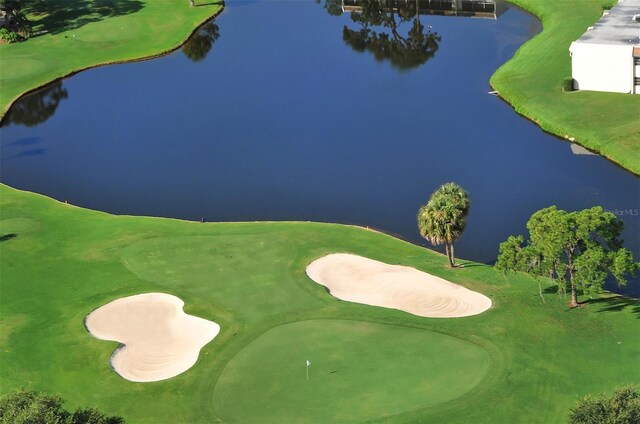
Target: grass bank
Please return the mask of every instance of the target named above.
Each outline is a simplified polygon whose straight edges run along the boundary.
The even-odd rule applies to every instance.
[[[543,305],[535,280],[520,275],[506,280],[491,267],[466,261],[465,269],[448,270],[444,256],[386,235],[356,227],[314,223],[201,223],[155,218],[115,216],[60,203],[45,197],[0,185],[0,393],[22,386],[59,394],[70,402],[68,407],[94,406],[133,422],[361,422],[371,418],[385,422],[517,422],[538,423],[561,422],[577,396],[611,390],[617,385],[639,381],[640,341],[640,303],[612,295],[593,300],[578,310],[568,310],[564,300],[549,292]],[[87,333],[82,320],[91,310],[119,297],[153,291],[172,293],[185,301],[185,312],[220,323],[220,335],[203,349],[195,366],[184,374],[157,383],[131,383],[112,372],[108,359],[118,343],[97,340]],[[307,263],[329,252],[350,252],[389,263],[413,266],[490,296],[494,307],[479,316],[456,319],[423,319],[402,312],[338,301],[304,275]],[[305,362],[312,360],[309,383],[305,378]]]
[[[157,56],[179,47],[198,26],[222,10],[223,4],[221,0],[212,2],[201,0],[199,7],[190,7],[188,0],[116,0],[104,2],[89,2],[81,0],[56,0],[43,2],[26,2],[25,10],[34,24],[34,31],[38,34],[25,42],[4,45],[0,45],[0,112],[3,117],[12,103],[20,96],[55,80],[85,69],[104,64],[123,62]]]
[[[574,138],[575,142],[597,152],[636,174],[640,174],[640,95],[635,95],[579,91],[566,93],[562,91],[563,79],[571,76],[571,62],[568,50],[571,42],[575,40],[602,15],[603,0],[560,1],[552,0],[508,0],[538,16],[543,24],[543,32],[520,48],[513,58],[496,71],[490,81],[493,88],[521,114],[534,121],[546,131],[565,138]]]

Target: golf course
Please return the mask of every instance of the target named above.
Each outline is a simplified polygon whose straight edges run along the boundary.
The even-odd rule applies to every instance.
[[[562,422],[578,397],[640,380],[639,357],[640,304],[635,300],[608,294],[596,299],[582,299],[584,307],[571,310],[545,281],[511,274],[506,277],[489,266],[463,261],[464,268],[448,270],[444,256],[392,237],[360,227],[317,223],[205,223],[142,217],[116,216],[84,209],[2,185],[0,189],[0,231],[1,331],[0,360],[3,393],[22,386],[61,395],[71,407],[88,404],[133,423],[174,422],[461,422]],[[220,333],[200,350],[196,364],[177,376],[157,382],[137,383],[121,377],[111,368],[110,358],[119,343],[94,338],[83,325],[89,313],[119,298],[151,292],[165,293],[182,299],[185,313],[220,325]],[[335,252],[356,254],[389,264],[409,266],[490,297],[491,309],[465,318],[425,318],[401,311],[338,300],[307,276],[304,269],[316,259]],[[542,284],[544,303],[538,293],[538,282]],[[305,362],[310,361],[308,381]]]
[[[214,222],[109,214],[0,184],[0,395],[23,387],[62,397],[68,410],[87,406],[132,423],[563,423],[579,398],[640,382],[640,300],[608,292],[590,298],[580,295],[580,307],[570,308],[552,280],[498,271],[493,266],[462,259],[451,269],[444,255],[367,227],[303,221]],[[24,11],[34,25],[35,36],[24,42],[0,45],[0,113],[4,116],[18,97],[61,78],[95,66],[156,57],[179,47],[195,30],[222,11],[224,3],[177,0],[55,1],[48,2],[44,13],[26,6]],[[492,77],[491,86],[519,112],[553,134],[570,138],[638,174],[640,96],[562,91],[562,80],[570,75],[568,45],[600,16],[603,0],[585,0],[580,3],[549,0],[512,0],[541,18],[545,30],[528,42]],[[494,205],[516,215],[534,206],[506,203]],[[2,146],[30,146],[36,138],[20,138]],[[351,155],[340,150],[335,156],[351,166]],[[500,180],[487,178],[500,200]],[[16,155],[17,159],[45,152],[43,148]],[[124,160],[133,155],[123,148],[119,153]],[[425,163],[451,158],[423,157]],[[96,186],[95,197],[109,198]],[[366,190],[376,184],[362,177]],[[189,144],[188,134],[175,144]],[[265,201],[238,192],[256,203]],[[120,162],[109,168],[118,175]],[[371,211],[385,201],[370,204]],[[521,197],[536,197],[525,190]],[[308,162],[317,159],[310,150]]]

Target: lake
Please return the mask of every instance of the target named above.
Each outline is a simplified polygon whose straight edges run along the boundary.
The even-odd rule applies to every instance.
[[[370,22],[353,22],[348,13],[334,16],[335,7],[309,1],[229,1],[222,15],[199,33],[189,46],[159,59],[91,69],[25,98],[14,105],[1,130],[1,181],[11,186],[37,192],[84,207],[119,214],[147,215],[211,221],[297,220],[351,223],[373,227],[425,246],[416,228],[416,211],[439,185],[454,180],[469,192],[472,204],[466,231],[456,246],[456,256],[488,263],[495,261],[499,243],[512,234],[522,234],[530,214],[551,204],[570,211],[600,205],[618,214],[625,224],[626,245],[640,258],[640,185],[637,177],[600,157],[581,150],[540,130],[490,92],[489,77],[528,39],[540,31],[540,21],[512,5],[496,18],[420,15],[418,23],[399,12],[385,13],[387,27],[373,27]],[[391,24],[400,26],[396,34],[389,30]],[[626,292],[640,294],[640,285]]]

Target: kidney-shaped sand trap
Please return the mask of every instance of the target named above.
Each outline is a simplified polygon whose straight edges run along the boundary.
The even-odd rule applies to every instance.
[[[402,310],[415,315],[426,317],[463,317],[479,314],[490,308],[492,303],[488,297],[459,285],[410,267],[388,264],[352,254],[330,254],[312,262],[306,269],[307,275],[316,282],[326,287],[333,296],[343,300],[370,305]]]
[[[148,293],[117,299],[95,310],[86,317],[85,325],[91,334],[100,339],[118,341],[123,345],[116,350],[111,358],[111,363],[115,371],[125,379],[138,382],[147,382],[163,380],[173,377],[187,370],[195,364],[201,348],[215,338],[221,329],[217,323],[186,314],[182,309],[184,302],[176,296],[162,293]]]

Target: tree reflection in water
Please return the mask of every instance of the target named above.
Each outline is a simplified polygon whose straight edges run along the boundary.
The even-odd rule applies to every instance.
[[[182,47],[182,51],[188,58],[194,62],[202,61],[207,55],[215,42],[220,37],[219,28],[212,20],[199,28],[187,41]]]
[[[438,48],[441,37],[429,29],[425,31],[424,25],[420,22],[418,10],[418,1],[412,0],[325,0],[324,8],[332,15],[338,15],[345,11],[351,11],[351,20],[359,25],[360,29],[352,29],[345,25],[343,29],[343,39],[345,43],[357,51],[367,51],[373,54],[376,60],[388,60],[396,67],[402,69],[409,69],[422,65],[434,56]],[[413,22],[408,30],[403,32],[400,28],[404,22]]]
[[[35,126],[44,122],[52,116],[53,116],[60,102],[68,97],[68,91],[62,87],[62,81],[58,81],[40,90],[24,96],[13,104],[2,122],[3,128],[12,124],[18,124],[30,127]]]

